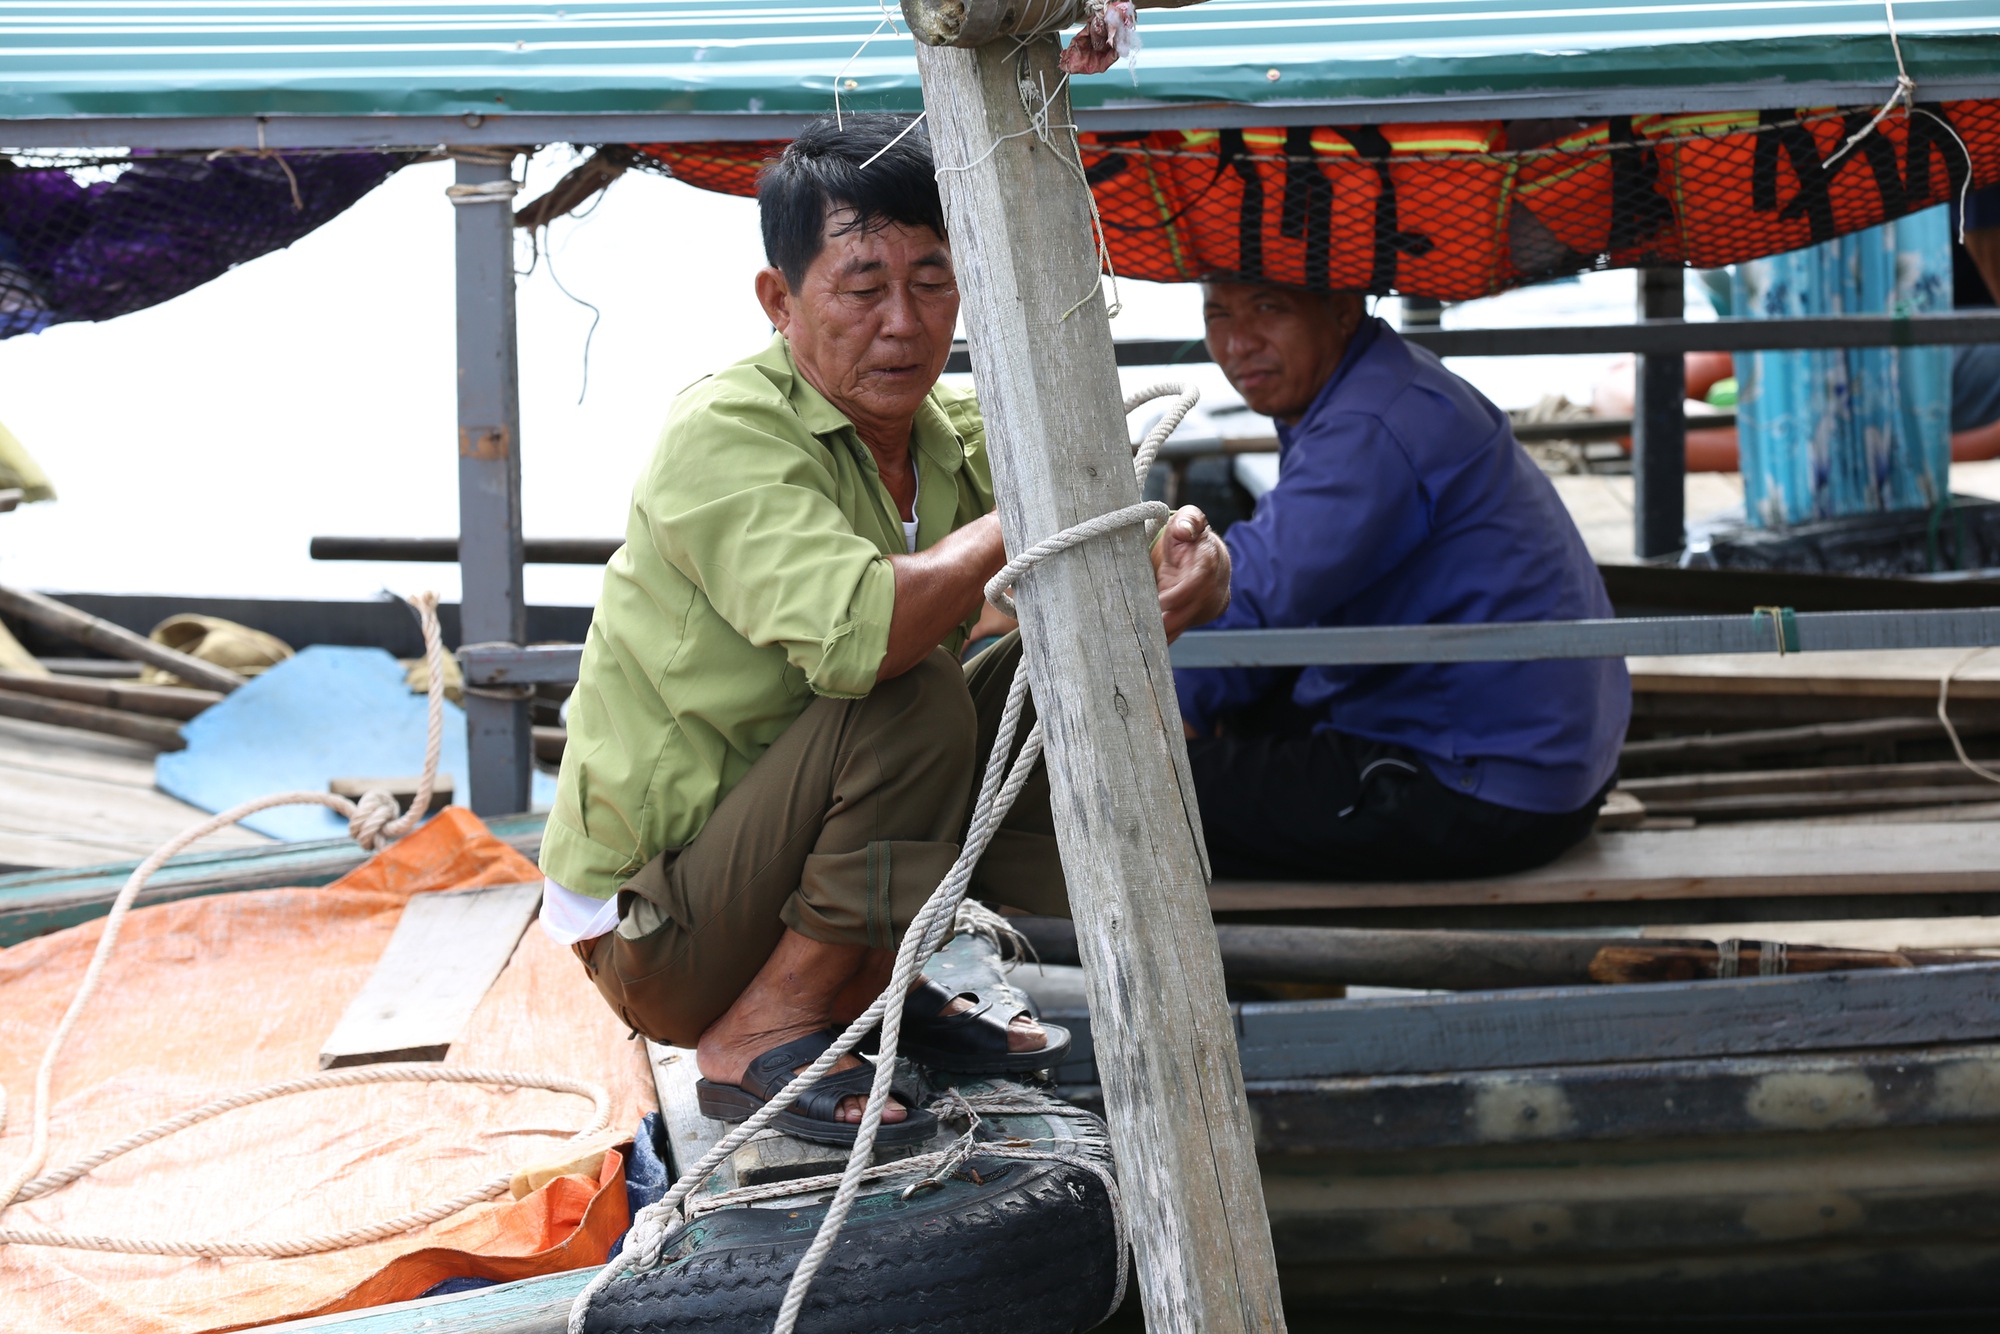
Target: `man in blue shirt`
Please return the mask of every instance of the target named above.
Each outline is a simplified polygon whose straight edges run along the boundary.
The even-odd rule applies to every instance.
[[[1230,609],[1207,629],[1583,619],[1613,615],[1600,576],[1551,484],[1515,441],[1507,417],[1434,357],[1367,314],[1360,296],[1213,281],[1205,289],[1209,350],[1250,407],[1279,421],[1279,482],[1225,538],[1233,560]],[[1179,671],[1176,679],[1210,857],[1218,877],[1424,879],[1499,874],[1544,864],[1587,835],[1614,774],[1630,711],[1630,682],[1621,659]]]

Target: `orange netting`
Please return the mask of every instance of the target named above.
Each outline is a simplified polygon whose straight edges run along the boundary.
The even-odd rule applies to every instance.
[[[1285,284],[1464,300],[1587,269],[1688,264],[1707,268],[1789,251],[1954,199],[1969,175],[1975,188],[2000,181],[2000,99],[1921,104],[1914,113],[1894,112],[1843,156],[1841,146],[1873,116],[1875,107],[1608,118],[1600,123],[1515,121],[1083,134],[1083,160],[1106,230],[1112,264],[1120,275],[1175,283],[1231,274]],[[725,194],[754,195],[757,171],[783,142],[640,145],[640,153],[680,180]]]
[[[96,1000],[77,1026],[57,1071],[49,1166],[58,1167],[132,1131],[231,1090],[315,1071],[319,1046],[372,970],[408,899],[417,892],[539,880],[537,869],[461,808],[448,808],[418,832],[328,887],[229,893],[133,911]],[[575,1155],[558,1147],[590,1114],[588,1101],[544,1091],[448,1085],[381,1085],[301,1094],[235,1111],[117,1159],[70,1187],[10,1209],[9,1224],[149,1236],[285,1237],[374,1221],[449,1195],[509,1168]],[[601,1263],[629,1221],[619,1152],[591,1155],[520,1200],[502,1198],[395,1240],[299,1259],[192,1260],[13,1245],[0,1250],[0,1329],[160,1334],[226,1329],[413,1298],[447,1277],[509,1280]],[[446,1063],[555,1073],[600,1083],[613,1094],[612,1128],[628,1135],[655,1103],[644,1057],[565,951],[531,925]],[[25,1151],[34,1068],[103,928],[98,920],[0,951],[0,1079],[17,1099],[0,1162]]]

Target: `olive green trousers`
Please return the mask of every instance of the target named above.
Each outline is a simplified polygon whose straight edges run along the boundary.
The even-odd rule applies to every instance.
[[[726,795],[691,844],[655,857],[620,888],[621,922],[613,933],[574,945],[601,994],[629,1027],[659,1042],[690,1048],[751,982],[788,927],[816,941],[890,949],[957,858],[977,784],[995,737],[1021,647],[1016,631],[963,667],[940,648],[908,673],[880,683],[861,700],[815,699]],[[1068,915],[1067,896],[1053,831],[1045,769],[1039,764],[975,871],[970,896],[1037,914]],[[1034,721],[1031,703],[1017,734],[1016,749]]]

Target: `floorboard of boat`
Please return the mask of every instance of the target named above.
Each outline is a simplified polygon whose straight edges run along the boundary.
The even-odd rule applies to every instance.
[[[10,868],[91,866],[121,857],[143,857],[167,839],[202,819],[206,812],[158,791],[153,784],[154,749],[133,741],[22,720],[0,719],[0,864]],[[251,831],[235,828],[219,831],[203,844],[212,848],[267,846],[273,841]]]

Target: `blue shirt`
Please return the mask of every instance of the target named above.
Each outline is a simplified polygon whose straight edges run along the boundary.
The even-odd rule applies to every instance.
[[[1281,427],[1278,484],[1225,536],[1233,561],[1231,605],[1208,629],[1518,621],[1609,617],[1613,614],[1601,577],[1551,483],[1514,439],[1507,416],[1432,356],[1371,317],[1358,328],[1342,361],[1295,427]],[[1412,748],[1451,788],[1506,807],[1550,814],[1583,807],[1613,776],[1630,712],[1630,682],[1622,659],[1306,668],[1298,677],[1291,696],[1327,729]],[[1284,680],[1278,669],[1189,669],[1175,673],[1183,716],[1204,735],[1221,716],[1249,704]]]

